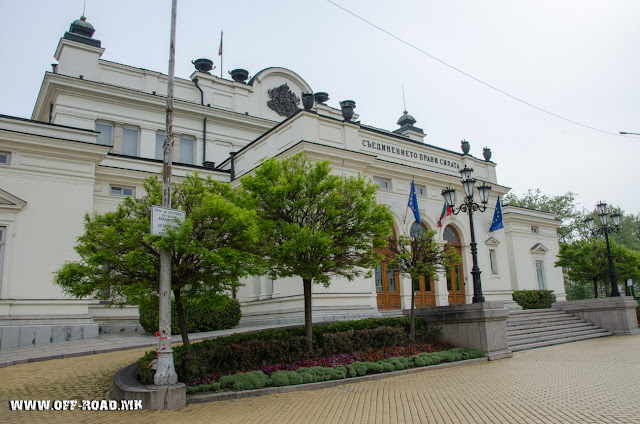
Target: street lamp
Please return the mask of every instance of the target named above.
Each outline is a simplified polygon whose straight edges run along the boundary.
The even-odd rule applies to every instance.
[[[473,198],[476,179],[473,178],[473,168],[465,168],[460,171],[464,190],[466,195],[461,205],[455,209],[455,190],[449,187],[443,190],[442,194],[448,206],[452,207],[452,212],[455,216],[461,211],[468,213],[470,226],[471,238],[471,250],[473,261],[473,267],[471,272],[473,279],[473,285],[474,291],[472,303],[484,303],[485,301],[482,291],[481,280],[480,276],[481,272],[477,263],[477,245],[475,240],[475,236],[473,222],[473,211],[477,211],[484,212],[486,209],[491,187],[484,183],[478,188],[480,198],[482,205],[475,203]]]
[[[607,204],[603,202],[599,202],[596,206],[596,208],[601,224],[600,228],[595,228],[594,222],[594,218],[588,218],[583,221],[592,235],[604,234],[607,248],[610,274],[611,293],[611,297],[617,297],[621,296],[618,287],[614,267],[613,258],[611,252],[608,234],[612,232],[618,232],[620,223],[620,214],[616,212],[610,215],[607,212]],[[611,222],[609,222],[609,218],[611,218]]]

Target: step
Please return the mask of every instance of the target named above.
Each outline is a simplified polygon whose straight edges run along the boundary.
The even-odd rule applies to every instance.
[[[529,322],[516,325],[507,326],[507,331],[516,331],[529,329],[540,328],[552,328],[569,325],[576,324],[581,324],[588,323],[588,321],[577,318],[567,318],[567,319],[552,321],[541,323],[533,323]]]
[[[561,331],[566,329],[579,328],[583,327],[586,325],[592,325],[584,321],[580,322],[573,322],[565,324],[550,326],[536,326],[531,328],[513,329],[508,329],[507,333],[509,337],[512,335],[529,334],[539,332],[557,331]]]
[[[508,336],[507,338],[509,346],[521,344],[526,344],[531,342],[549,340],[553,340],[573,337],[588,334],[592,334],[606,332],[606,330],[592,326],[575,329],[570,329],[559,332],[553,332],[529,334],[525,334],[514,336]]]
[[[530,316],[545,315],[565,315],[568,313],[560,310],[542,309],[532,309],[534,310],[511,311],[509,318],[514,318]]]
[[[585,335],[561,339],[535,342],[527,344],[523,344],[515,346],[510,346],[510,349],[515,352],[556,345],[573,342],[587,340],[609,336],[613,335],[613,333],[608,331],[600,333]]]
[[[518,327],[530,325],[552,325],[558,323],[565,323],[575,321],[580,321],[581,319],[577,317],[569,315],[571,316],[535,319],[527,320],[511,321],[507,321],[507,327]]]

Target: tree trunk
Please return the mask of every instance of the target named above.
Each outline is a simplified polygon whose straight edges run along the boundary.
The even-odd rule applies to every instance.
[[[304,299],[304,305],[305,327],[305,336],[307,339],[307,347],[309,352],[313,352],[312,325],[312,279],[303,279]]]
[[[183,306],[181,301],[180,290],[174,290],[174,296],[175,300],[178,319],[179,328],[181,333],[183,343],[186,347],[188,353],[191,353],[191,348],[186,329],[186,324]]]
[[[593,280],[594,288],[593,286],[594,290],[594,298],[598,299],[598,290],[597,281],[595,280]]]
[[[415,291],[413,285],[414,282],[412,280],[411,285],[411,298],[410,321],[410,342],[411,344],[415,344],[415,339],[416,341],[415,334]]]

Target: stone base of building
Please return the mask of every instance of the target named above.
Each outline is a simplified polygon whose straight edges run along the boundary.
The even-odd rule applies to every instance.
[[[100,334],[143,334],[146,330],[140,325],[139,318],[139,312],[137,306],[109,307],[103,304],[89,305],[89,312],[96,324],[98,324]]]
[[[304,323],[304,308],[297,308],[295,309],[270,311],[251,313],[244,313],[240,321],[239,326],[241,327],[263,325],[275,325],[280,324],[287,325]],[[382,315],[377,309],[369,307],[319,307],[313,307],[312,317],[314,323],[338,321],[363,319],[373,317],[382,317]]]
[[[25,346],[44,345],[54,343],[94,338],[98,336],[99,327],[88,313],[88,307],[91,301],[66,300],[2,300],[0,304],[0,349],[4,349]]]
[[[415,309],[416,316],[424,317],[429,324],[441,327],[442,331],[441,341],[461,347],[480,349],[490,361],[510,357],[514,355],[507,345],[507,319],[509,315],[509,310],[505,308],[504,302],[496,302],[483,303]],[[409,315],[411,311],[405,310],[404,314]]]
[[[563,310],[571,313],[580,318],[612,332],[617,335],[628,334],[640,334],[636,314],[637,301],[630,297],[623,296],[619,297],[615,297],[557,302],[553,305],[553,309]]]

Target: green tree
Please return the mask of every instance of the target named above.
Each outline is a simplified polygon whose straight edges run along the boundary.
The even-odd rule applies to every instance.
[[[376,187],[361,176],[344,178],[330,173],[329,161],[310,163],[303,155],[298,155],[278,162],[273,158],[265,162],[256,170],[254,175],[245,177],[240,181],[248,193],[262,225],[262,229],[270,243],[266,247],[265,254],[272,277],[282,277],[299,276],[303,282],[305,321],[305,331],[310,351],[312,348],[312,282],[329,286],[333,276],[345,277],[350,280],[363,274],[369,274],[379,259],[374,249],[385,245],[385,240],[393,221],[391,213],[376,202]]]
[[[423,231],[411,231],[409,236],[401,235],[397,238],[391,236],[387,238],[387,259],[390,267],[396,269],[402,274],[408,274],[412,281],[417,281],[422,275],[428,282],[432,279],[437,280],[437,272],[450,269],[451,265],[462,261],[452,246],[441,248],[434,240],[435,231]],[[415,343],[415,290],[411,289],[410,325],[410,335],[412,343]]]
[[[557,230],[560,242],[570,242],[585,235],[582,222],[583,216],[576,208],[576,194],[570,191],[563,195],[555,196],[550,196],[542,193],[540,189],[536,188],[535,190],[529,189],[527,193],[520,197],[513,193],[509,193],[503,197],[503,204],[516,206],[548,212],[555,214],[556,219],[562,223]]]
[[[170,230],[168,236],[150,235],[151,206],[162,204],[162,183],[152,177],[145,182],[146,195],[139,198],[126,197],[114,213],[85,215],[85,232],[78,239],[75,249],[80,257],[79,261],[67,263],[57,271],[54,282],[62,287],[63,291],[77,298],[90,297],[108,300],[117,305],[128,303],[139,304],[149,300],[150,296],[158,296],[159,266],[159,249],[164,248],[172,252],[172,289],[183,343],[190,349],[184,318],[183,299],[202,301],[213,299],[237,285],[240,278],[248,274],[260,272],[261,259],[253,249],[257,245],[259,233],[254,212],[238,206],[239,195],[227,184],[200,178],[196,174],[173,186],[172,207],[186,212],[186,220],[175,230]]]
[[[606,244],[604,240],[591,238],[586,240],[578,240],[571,243],[561,243],[556,265],[564,268],[568,277],[572,282],[583,283],[592,283],[594,296],[598,298],[598,283],[603,284],[606,295],[610,293],[610,280]],[[611,240],[611,250],[614,262],[614,268],[618,282],[624,282],[628,279],[640,279],[640,252],[636,252]]]

